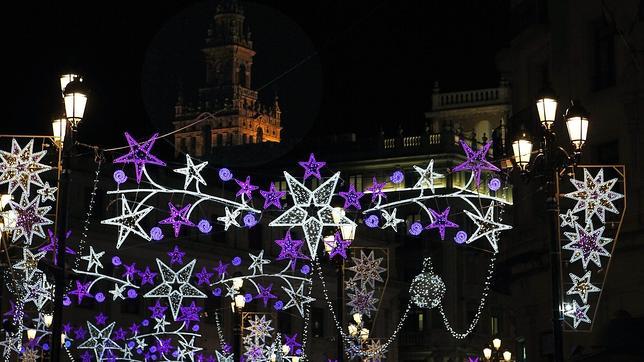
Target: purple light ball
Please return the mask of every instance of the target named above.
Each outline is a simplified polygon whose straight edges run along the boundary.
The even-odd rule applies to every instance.
[[[251,302],[252,300],[253,299],[251,294],[249,293],[248,293],[244,295],[245,301],[247,303]]]
[[[42,346],[42,348],[44,351],[48,351],[50,348],[48,343],[44,343]]]
[[[390,181],[395,184],[399,184],[403,182],[404,180],[404,173],[401,171],[395,171],[390,177]]]
[[[298,348],[295,352],[295,354],[299,356],[300,355],[302,355],[302,350]]]
[[[162,231],[160,227],[153,227],[150,232],[150,235],[153,240],[157,241],[161,240],[164,236]]]
[[[120,266],[122,262],[121,261],[120,257],[119,256],[115,256],[113,257],[112,258],[112,264],[115,266]]]
[[[368,227],[373,228],[378,227],[379,225],[379,220],[378,216],[374,215],[370,215],[365,219],[365,223]]]
[[[237,256],[232,259],[232,264],[233,266],[237,266],[241,265],[242,261],[241,257]]]
[[[134,347],[135,346],[135,342],[133,341],[129,341],[131,342],[127,342],[129,343],[127,344],[130,349]]]
[[[200,328],[201,327],[197,324],[196,324],[192,326],[192,331],[194,332],[198,332]]]
[[[199,231],[205,234],[205,233],[209,233],[212,229],[212,227],[208,220],[204,219],[203,219],[198,223],[198,227]]]
[[[422,224],[418,222],[414,222],[410,227],[409,232],[411,235],[416,236],[420,235],[423,229],[423,228]]]
[[[489,181],[488,185],[490,189],[490,190],[495,191],[499,190],[501,186],[501,181],[497,178],[493,178]]]
[[[243,217],[244,225],[249,228],[250,228],[256,225],[257,224],[257,220],[254,214],[252,213],[248,213]]]
[[[95,294],[95,300],[99,303],[101,303],[105,301],[105,295],[101,292],[99,292]]]
[[[123,170],[118,170],[113,173],[113,178],[115,182],[119,185],[122,184],[127,181],[127,177]]]
[[[274,303],[274,309],[279,310],[281,310],[283,308],[284,304],[281,300],[279,300]]]
[[[151,346],[149,349],[149,350],[151,353],[155,353],[157,350],[156,346]]]
[[[134,289],[129,289],[127,293],[128,297],[132,299],[136,298],[137,296],[138,295],[136,290]]]
[[[217,297],[221,296],[222,291],[221,288],[215,288],[212,292],[213,295]]]
[[[146,319],[145,319],[141,322],[142,326],[148,327],[147,326],[149,325],[149,321]]]
[[[463,232],[462,230],[457,232],[455,238],[454,236],[454,241],[458,244],[462,244],[466,242],[468,238],[468,234],[464,231]]]
[[[306,274],[305,275],[309,274],[311,269],[310,270],[310,266],[305,264],[305,265],[302,266],[300,270],[302,274]]]
[[[229,169],[225,168],[221,168],[219,171],[219,178],[223,181],[225,182],[230,180],[233,178],[233,174],[232,173]]]
[[[70,306],[72,303],[71,299],[66,295],[65,297],[64,295],[63,301],[63,305],[66,306]]]
[[[65,347],[70,348],[71,346],[71,341],[67,340],[65,342]]]

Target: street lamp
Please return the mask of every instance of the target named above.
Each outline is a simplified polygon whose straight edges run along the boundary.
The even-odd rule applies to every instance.
[[[546,87],[540,91],[539,95],[537,98],[536,104],[539,117],[541,123],[546,130],[550,130],[555,120],[556,116],[556,112],[558,103],[554,92],[550,87]]]
[[[73,80],[66,85],[63,92],[66,116],[72,127],[76,128],[82,119],[84,114],[84,112],[88,97],[88,93],[82,81],[82,77],[76,76]]]
[[[530,161],[532,150],[532,143],[527,136],[524,131],[519,138],[513,142],[512,146],[516,165],[524,172]]]
[[[60,148],[63,144],[65,138],[67,126],[67,120],[63,117],[52,120],[52,127],[54,143]]]
[[[29,341],[33,341],[31,340],[35,339],[37,332],[37,330],[33,328],[31,328],[27,330],[27,337]]]
[[[344,224],[339,227],[343,240],[353,241],[355,238],[356,224],[350,224],[346,225]],[[346,214],[345,210],[340,207],[334,207],[332,211],[332,216],[335,224],[339,224]]]
[[[51,314],[46,314],[43,316],[43,320],[46,327],[49,328],[51,325],[53,321],[53,315]]]
[[[583,108],[578,100],[573,101],[571,101],[571,105],[567,110],[564,116],[566,120],[566,125],[570,139],[574,146],[576,153],[580,151],[586,141],[589,122],[589,113]]]
[[[492,341],[492,345],[493,349],[489,347],[485,347],[483,350],[483,355],[486,360],[491,362],[493,361],[498,362],[502,361],[509,362],[511,361],[511,352],[505,351],[501,353],[501,349],[502,341],[498,338],[494,338]]]

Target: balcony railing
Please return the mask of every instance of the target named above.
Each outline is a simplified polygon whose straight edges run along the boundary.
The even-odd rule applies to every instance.
[[[461,108],[485,105],[505,104],[510,102],[510,92],[507,86],[502,85],[501,87],[455,92],[451,92],[445,93],[435,92],[432,97],[432,111],[456,108]]]
[[[441,134],[431,134],[423,136],[408,136],[400,138],[401,146],[405,148],[410,148],[419,147],[424,144],[431,145],[435,145],[440,144],[441,138]],[[397,148],[396,138],[387,138],[383,140],[383,145],[384,149],[392,149]]]

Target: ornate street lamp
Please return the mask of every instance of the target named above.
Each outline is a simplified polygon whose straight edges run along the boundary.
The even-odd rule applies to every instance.
[[[566,111],[565,116],[566,124],[570,140],[575,148],[575,152],[580,152],[587,138],[587,135],[589,123],[589,114],[578,100],[573,100],[570,107]]]
[[[59,148],[63,146],[63,143],[66,135],[67,125],[67,121],[65,117],[60,117],[52,121],[52,126],[53,136],[54,142]]]
[[[532,143],[524,131],[519,138],[512,143],[513,152],[516,165],[524,172],[530,161],[533,147]]]
[[[76,76],[73,80],[66,85],[63,92],[66,116],[72,127],[76,128],[81,121],[83,117],[88,98],[88,92],[82,81],[82,77]]]
[[[550,87],[546,87],[539,92],[536,103],[538,113],[540,121],[543,126],[546,130],[550,130],[555,120],[556,116],[556,112],[558,103],[554,91]]]

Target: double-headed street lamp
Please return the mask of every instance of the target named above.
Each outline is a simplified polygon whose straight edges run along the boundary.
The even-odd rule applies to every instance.
[[[501,339],[496,338],[492,340],[492,345],[493,349],[489,347],[483,348],[483,354],[485,359],[490,362],[495,361],[501,362],[501,361],[505,362],[509,362],[512,360],[512,356],[511,352],[507,351],[501,352]]]
[[[552,306],[552,315],[554,346],[554,361],[559,362],[563,361],[563,338],[562,327],[563,319],[561,303],[561,289],[559,231],[559,208],[557,191],[555,182],[561,173],[570,165],[574,165],[579,161],[582,149],[586,141],[589,124],[589,114],[581,105],[579,101],[573,100],[563,116],[570,141],[574,152],[571,156],[563,147],[558,145],[558,140],[554,128],[557,118],[557,112],[558,102],[554,94],[550,89],[543,90],[536,101],[536,105],[540,122],[544,131],[536,156],[532,160],[533,150],[533,143],[524,131],[512,144],[515,164],[524,175],[535,174],[541,175],[545,181],[546,199],[546,209],[548,213],[550,248]]]

